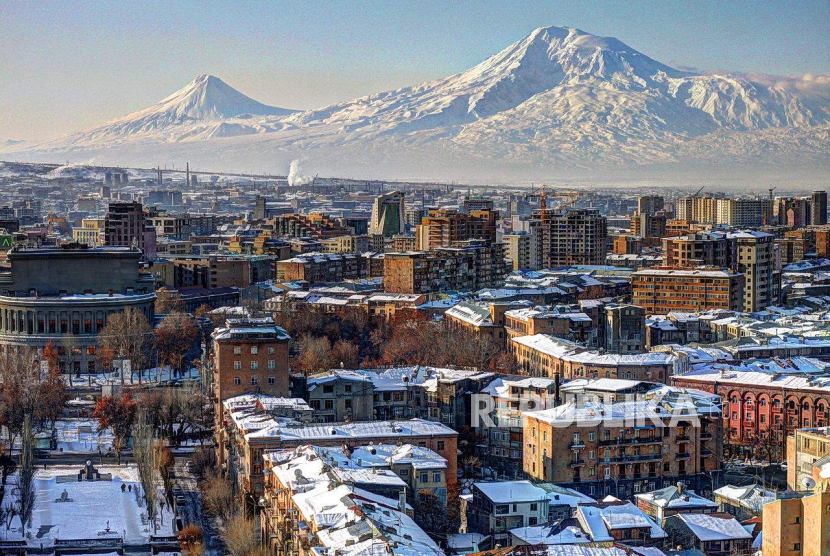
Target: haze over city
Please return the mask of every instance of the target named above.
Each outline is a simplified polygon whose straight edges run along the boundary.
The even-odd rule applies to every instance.
[[[830,34],[830,6],[825,2],[365,2],[0,2],[0,392],[0,556],[830,556]]]

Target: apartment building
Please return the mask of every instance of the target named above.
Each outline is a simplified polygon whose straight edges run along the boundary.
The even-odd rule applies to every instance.
[[[522,336],[511,338],[508,345],[523,372],[531,376],[544,377],[556,377],[563,381],[578,378],[611,378],[665,383],[673,372],[676,360],[674,356],[664,353],[618,354],[593,351],[579,344],[544,334],[538,334],[531,336]]]
[[[604,336],[606,340],[605,349],[609,352],[623,354],[633,354],[645,352],[646,337],[645,332],[645,310],[635,305],[619,304],[605,306],[605,324],[606,330]]]
[[[290,336],[269,317],[255,319],[251,318],[227,319],[224,325],[216,328],[212,334],[214,360],[212,373],[213,393],[217,418],[222,418],[222,402],[226,399],[249,393],[261,393],[285,398],[289,393],[289,375],[288,352]]]
[[[520,528],[547,524],[549,507],[547,491],[533,484],[529,481],[515,481],[480,483],[473,483],[471,488],[472,502],[467,504],[469,530],[491,537],[488,546],[506,546],[510,544],[510,530]]]
[[[272,554],[306,556],[336,553],[346,548],[359,553],[384,554],[415,554],[427,556],[442,556],[445,552],[412,520],[413,508],[407,501],[406,484],[381,457],[378,450],[369,446],[359,448],[353,452],[308,445],[291,450],[267,453],[264,457],[264,491],[261,500],[260,527],[263,547]],[[358,451],[372,457],[370,466],[359,465]],[[344,519],[330,519],[340,515]]]
[[[360,373],[344,370],[336,370],[309,376],[306,381],[307,398],[310,406],[315,410],[314,421],[321,422],[370,421],[374,419],[374,386],[371,378],[364,373]],[[401,415],[395,417],[410,417]]]
[[[811,480],[816,483],[820,482],[823,467],[830,459],[830,435],[827,427],[812,427],[806,428],[794,429],[787,439],[786,455],[787,467],[787,486],[792,490],[799,490],[804,488],[807,480]]]
[[[631,274],[632,292],[632,301],[634,305],[644,308],[648,314],[665,314],[673,311],[692,312],[703,312],[714,309],[721,309],[740,312],[744,306],[745,278],[743,274],[717,269],[692,270],[665,268],[647,268]]]
[[[538,261],[536,268],[549,268],[576,265],[604,265],[606,254],[607,222],[597,209],[576,209],[570,208],[560,212],[550,212],[531,220],[531,233],[535,238]]]
[[[110,203],[105,218],[103,233],[103,245],[128,247],[134,246],[141,250],[146,260],[153,260],[156,256],[156,231],[148,221],[141,203],[136,202],[120,203]]]
[[[457,242],[473,239],[478,239],[490,242],[496,242],[496,224],[499,217],[498,211],[486,210],[473,210],[468,213],[462,213],[453,209],[439,208],[429,210],[426,216],[422,218],[421,223],[415,228],[416,246],[417,250],[427,250],[439,247],[449,246]]]
[[[683,482],[686,487],[705,494],[713,489],[712,479],[704,474],[719,470],[721,466],[721,448],[719,444],[720,410],[711,400],[695,399],[695,407],[682,409],[672,407],[672,400],[655,399],[606,404],[595,402],[570,402],[545,410],[524,412],[524,438],[523,471],[533,479],[553,482],[598,498],[611,494],[622,499]]]
[[[419,419],[404,420],[317,424],[290,422],[273,417],[264,412],[259,414],[245,411],[233,412],[225,409],[220,415],[222,426],[217,428],[217,454],[244,495],[249,496],[255,501],[263,494],[263,456],[266,451],[291,449],[306,445],[329,447],[347,447],[351,450],[369,444],[409,444],[434,451],[446,461],[446,483],[451,485],[457,482],[457,432],[443,424]]]
[[[313,252],[299,255],[292,258],[276,262],[276,280],[281,282],[296,281],[305,281],[311,284],[329,282],[338,282],[349,279],[356,279],[362,277],[363,264],[359,256],[347,253],[317,253]]]
[[[384,291],[391,293],[400,293],[415,294],[466,290],[473,291],[488,287],[497,287],[502,283],[509,270],[504,257],[504,245],[499,243],[486,243],[475,239],[465,242],[461,242],[452,247],[444,247],[426,251],[395,253],[386,253],[384,260]]]

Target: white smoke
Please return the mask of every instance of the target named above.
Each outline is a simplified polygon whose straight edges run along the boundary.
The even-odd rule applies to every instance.
[[[299,159],[294,159],[290,164],[290,166],[287,179],[289,186],[299,186],[308,185],[313,182],[313,177],[306,175],[301,175],[299,172]]]

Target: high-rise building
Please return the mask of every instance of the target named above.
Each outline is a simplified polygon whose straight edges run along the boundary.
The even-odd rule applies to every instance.
[[[375,198],[372,211],[371,220],[370,233],[389,237],[404,232],[405,214],[404,192],[395,191],[390,193],[381,195]]]
[[[503,244],[471,240],[464,242],[459,242],[450,247],[443,247],[425,251],[386,253],[384,261],[384,291],[391,293],[429,293],[453,291],[472,291],[488,287],[496,287],[503,283],[504,277],[509,271],[506,264]]]
[[[823,225],[828,223],[827,210],[827,191],[817,190],[812,192],[811,203],[811,225]]]
[[[143,252],[144,258],[150,260],[155,259],[156,253],[156,234],[155,229],[148,221],[145,215],[142,204],[137,202],[120,203],[110,203],[106,214],[103,235],[103,244],[107,246],[135,246]]]
[[[515,232],[517,233],[505,234],[502,239],[506,247],[506,257],[511,261],[513,270],[538,270],[538,260],[537,245],[532,235],[527,232]]]
[[[499,213],[491,210],[474,210],[469,214],[460,213],[453,209],[431,209],[416,228],[417,249],[426,250],[433,248],[448,246],[455,242],[473,239],[480,239],[491,242],[496,242],[496,223]]]
[[[637,212],[641,214],[652,215],[664,210],[664,199],[662,196],[654,195],[648,195],[646,196],[640,196],[637,201],[638,205]]]
[[[745,275],[744,298],[744,312],[750,313],[761,310],[778,302],[778,289],[775,283],[774,263],[774,235],[755,231],[742,231],[727,234],[728,239],[736,241],[732,267]]]
[[[606,253],[607,223],[605,218],[595,209],[574,209],[570,208],[560,212],[549,212],[544,215],[537,213],[537,218],[531,221],[531,234],[535,236],[538,261],[537,268],[546,268],[575,265],[599,265],[604,264]]]

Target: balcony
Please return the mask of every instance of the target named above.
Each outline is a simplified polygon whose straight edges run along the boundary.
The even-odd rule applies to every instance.
[[[700,440],[703,441],[713,440],[713,435],[709,432],[704,432],[700,434]]]
[[[707,449],[703,449],[701,452],[700,456],[706,458],[710,457],[714,457],[715,455],[712,451]]]
[[[645,438],[619,438],[603,440],[598,441],[600,446],[632,445],[661,444],[663,439],[660,437],[647,437]]]
[[[584,441],[573,441],[573,442],[569,444],[569,448],[572,449],[578,449],[585,448],[585,444]]]
[[[690,441],[690,437],[686,435],[676,436],[675,441],[678,443],[683,443],[688,442]]]
[[[601,459],[601,463],[629,463],[647,461],[661,461],[663,458],[663,453],[657,454],[650,454],[631,456],[613,456]]]
[[[690,459],[691,455],[688,451],[683,453],[678,453],[675,455],[675,459],[678,460],[686,460]]]
[[[569,467],[573,468],[585,466],[585,460],[581,459],[577,459],[579,460],[571,460],[569,463]]]

